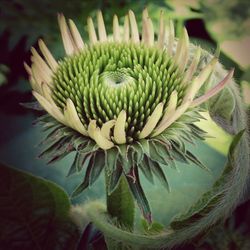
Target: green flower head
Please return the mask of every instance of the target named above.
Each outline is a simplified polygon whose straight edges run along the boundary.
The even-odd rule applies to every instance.
[[[42,107],[49,115],[40,118],[47,128],[52,129],[45,140],[46,148],[42,155],[50,158],[52,162],[61,158],[73,150],[77,152],[75,160],[69,172],[71,174],[86,168],[86,172],[84,180],[75,191],[75,195],[80,193],[97,179],[104,168],[109,176],[108,189],[109,193],[113,192],[118,183],[121,176],[125,176],[134,195],[146,218],[150,220],[150,209],[139,180],[139,169],[151,182],[153,175],[159,178],[165,187],[169,188],[167,180],[162,169],[177,160],[186,162],[190,161],[202,167],[202,163],[189,151],[185,147],[185,141],[192,142],[197,138],[204,139],[204,132],[193,124],[201,118],[199,105],[218,93],[229,81],[233,74],[233,70],[219,83],[202,95],[199,91],[212,73],[217,62],[217,57],[212,58],[203,69],[198,71],[201,55],[201,49],[196,46],[193,57],[189,56],[190,47],[188,34],[185,27],[180,38],[176,40],[173,22],[165,19],[162,12],[159,19],[159,28],[155,32],[153,24],[145,8],[142,17],[142,32],[139,31],[134,13],[131,10],[125,18],[123,28],[115,15],[113,21],[113,35],[107,35],[102,13],[97,12],[97,34],[91,17],[87,21],[89,37],[89,42],[85,44],[73,20],[67,22],[62,14],[57,15],[66,56],[57,62],[41,39],[39,42],[40,54],[32,47],[31,67],[25,64],[33,90],[33,94]]]

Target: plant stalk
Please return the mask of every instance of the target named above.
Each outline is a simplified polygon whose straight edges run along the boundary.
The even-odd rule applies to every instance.
[[[109,215],[112,219],[114,224],[122,228],[132,232],[134,227],[134,211],[135,209],[134,200],[130,190],[126,179],[124,175],[122,175],[116,188],[111,194],[108,194],[107,187],[106,190],[106,197],[107,211]],[[128,249],[123,243],[119,242],[119,239],[111,239],[105,236],[105,240],[109,249],[116,250]],[[106,188],[110,179],[106,171],[105,176],[106,178]]]

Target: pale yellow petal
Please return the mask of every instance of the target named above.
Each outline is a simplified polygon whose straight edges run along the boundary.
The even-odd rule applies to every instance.
[[[66,108],[65,106],[64,113],[65,119],[69,126],[77,131],[82,134],[86,136],[88,135],[87,131],[84,127],[78,116],[76,109],[74,105],[74,104],[71,99],[67,99],[66,104]]]
[[[133,11],[129,10],[129,17],[131,32],[131,37],[133,42],[135,43],[139,43],[140,41],[139,35],[138,28],[135,16]]]
[[[151,135],[156,136],[158,135],[165,130],[165,126],[164,126],[170,118],[174,113],[176,110],[178,98],[177,91],[174,90],[171,94],[166,111],[165,112],[161,121],[155,129],[154,133]]]
[[[106,138],[110,140],[110,132],[111,130],[114,126],[116,121],[115,120],[111,120],[103,124],[103,126],[101,128],[101,134]]]
[[[191,100],[189,100],[187,101],[179,107],[176,110],[172,115],[164,124],[159,130],[155,131],[155,132],[152,137],[156,136],[163,132],[165,130],[178,119],[184,114],[189,107],[191,103]]]
[[[120,30],[119,23],[117,15],[114,15],[113,20],[113,37],[115,42],[120,42],[121,40]]]
[[[54,100],[52,98],[52,92],[50,88],[46,83],[42,83],[41,86],[43,96],[47,99],[45,100],[47,100],[51,103],[54,103]]]
[[[114,131],[114,139],[117,144],[122,144],[126,143],[126,134],[125,130],[126,120],[126,111],[124,110],[122,110],[119,114],[115,124]]]
[[[73,21],[74,20],[69,19],[69,25],[70,29],[74,42],[78,49],[80,49],[80,50],[84,48],[84,43],[82,38],[80,34],[78,29]]]
[[[183,104],[184,103],[188,100],[191,100],[191,102],[201,87],[208,78],[213,71],[218,60],[217,58],[213,58],[208,65],[205,66],[197,77],[195,77],[193,81],[191,83],[188,88],[185,96],[183,100]]]
[[[43,77],[42,77],[40,72],[36,64],[32,64],[31,68],[32,74],[32,76],[35,82],[40,89],[41,87],[42,82],[44,82],[44,81]]]
[[[146,7],[143,11],[142,16],[142,40],[144,43],[146,39],[147,40],[148,35],[147,32],[148,34],[147,27],[147,18],[149,17],[148,15],[148,11]]]
[[[87,20],[88,31],[90,43],[93,44],[95,44],[97,41],[97,37],[95,29],[92,18],[90,16]]]
[[[31,76],[32,75],[32,71],[30,66],[25,62],[24,63],[24,67],[29,76]]]
[[[153,24],[151,19],[149,18],[147,9],[144,9],[143,14],[143,26],[142,35],[142,39],[145,44],[149,46],[153,46],[154,44],[154,29]]]
[[[129,23],[129,19],[128,15],[126,15],[124,21],[124,30],[123,39],[126,43],[127,42],[130,40],[130,32]]]
[[[37,83],[33,76],[32,75],[29,77],[29,81],[31,86],[34,91],[42,95],[43,94],[42,91],[41,86],[37,84]]]
[[[58,66],[58,64],[50,52],[45,44],[42,39],[38,39],[40,40],[38,41],[39,47],[43,55],[51,69],[55,72]]]
[[[151,115],[148,119],[144,127],[141,132],[140,131],[139,138],[142,139],[148,137],[152,132],[154,130],[162,115],[163,109],[163,103],[159,103],[156,107]]]
[[[189,49],[189,37],[186,29],[184,26],[183,30],[182,35],[178,42],[175,57],[174,55],[174,60],[180,71],[182,72],[185,70],[188,59]]]
[[[36,76],[41,79],[41,81],[46,83],[51,86],[53,86],[52,77],[52,71],[48,66],[46,63],[32,46],[31,51],[32,53],[31,60],[33,63],[33,68],[37,68],[35,70],[35,72],[40,75],[38,76],[40,77]]]
[[[164,18],[164,13],[162,10],[160,13],[159,31],[158,38],[158,46],[161,50],[162,49],[164,48],[164,44],[166,35],[166,28]]]
[[[45,110],[53,117],[60,122],[64,124],[67,124],[63,115],[59,108],[53,103],[51,103],[47,100],[43,96],[38,93],[34,91],[32,91],[33,94],[38,101]]]
[[[102,43],[103,42],[107,40],[107,36],[104,22],[102,13],[103,12],[99,11],[97,13],[97,19],[98,29],[99,39]]]
[[[33,62],[37,63],[37,64],[42,70],[42,71],[50,77],[52,76],[52,71],[47,64],[43,59],[38,53],[35,49],[36,48],[32,47],[31,50],[33,57],[32,56]]]
[[[191,80],[193,76],[196,71],[198,64],[200,60],[201,53],[201,49],[199,46],[196,51],[195,55],[191,63],[191,64],[185,73],[183,80],[183,83],[186,84]]]
[[[107,137],[103,136],[101,132],[99,127],[98,126],[95,130],[94,134],[94,138],[95,142],[99,145],[98,146],[104,150],[107,150],[113,147],[114,147],[114,143],[106,138]]]
[[[75,48],[74,42],[65,19],[64,15],[60,14],[58,14],[58,21],[60,30],[63,43],[65,51],[67,55],[71,55],[76,51]]]
[[[173,55],[174,42],[175,38],[175,33],[174,24],[172,20],[169,20],[167,34],[167,50],[169,55]]]
[[[232,79],[234,73],[234,69],[233,69],[231,70],[230,70],[226,77],[224,79],[211,89],[205,94],[199,97],[192,102],[191,105],[193,107],[197,106],[205,102],[212,97],[220,92],[225,86],[225,85],[229,84],[231,79]]]
[[[96,124],[96,120],[91,120],[88,126],[88,133],[91,138],[94,139],[94,136],[97,125]]]

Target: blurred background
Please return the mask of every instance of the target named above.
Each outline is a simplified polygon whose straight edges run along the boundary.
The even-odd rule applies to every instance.
[[[73,159],[72,154],[64,160],[52,166],[47,166],[45,162],[37,159],[40,149],[36,146],[43,137],[40,127],[35,127],[31,124],[40,113],[25,109],[20,103],[29,102],[33,100],[29,83],[23,65],[24,60],[30,65],[30,46],[37,48],[37,39],[42,38],[57,59],[63,58],[64,53],[57,22],[57,13],[63,12],[65,16],[74,20],[84,39],[87,41],[86,20],[89,15],[95,18],[96,11],[100,9],[103,13],[108,33],[112,28],[112,17],[116,13],[122,22],[129,9],[134,10],[139,26],[140,24],[142,10],[147,7],[156,28],[158,24],[159,11],[164,10],[166,15],[174,19],[177,29],[177,37],[180,33],[181,27],[185,25],[193,43],[198,44],[209,51],[214,52],[218,44],[221,49],[220,61],[228,69],[235,68],[235,78],[240,88],[244,104],[249,110],[250,104],[250,5],[249,0],[209,0],[205,1],[193,0],[156,0],[152,1],[140,0],[136,1],[130,0],[62,0],[58,1],[42,0],[0,0],[0,161],[19,169],[21,169],[55,182],[64,188],[69,194],[82,178],[82,175],[69,178],[64,178]],[[188,170],[183,165],[178,166],[180,170],[178,175],[171,170],[167,171],[173,191],[171,194],[165,194],[169,202],[162,211],[158,208],[162,207],[159,199],[151,198],[152,206],[158,220],[163,220],[165,225],[179,212],[183,212],[205,192],[214,182],[221,172],[226,159],[226,155],[231,138],[211,121],[205,125],[207,130],[218,139],[210,139],[203,143],[199,142],[195,150],[200,156],[201,160],[209,166],[213,173],[209,176],[191,165]],[[209,234],[204,244],[196,249],[250,249],[249,225],[250,221],[250,202],[246,200],[228,221]],[[75,204],[91,198],[97,198],[104,199],[103,180],[101,179],[94,187],[79,198],[71,202]],[[160,191],[160,186],[152,186],[147,183],[146,192],[152,197]]]

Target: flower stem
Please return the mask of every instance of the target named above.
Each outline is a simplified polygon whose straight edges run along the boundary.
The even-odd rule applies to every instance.
[[[121,227],[129,231],[133,231],[134,225],[134,209],[135,211],[134,201],[131,193],[126,179],[124,175],[122,175],[116,188],[113,192],[109,195],[107,191],[106,192],[106,197],[107,211],[110,217],[114,219],[113,223],[120,227]],[[104,237],[108,246],[108,249],[124,249],[124,245],[123,247],[120,242],[116,242],[116,239],[112,239]],[[105,174],[106,180],[106,188],[110,178],[107,173]],[[116,247],[113,246],[116,245]]]

